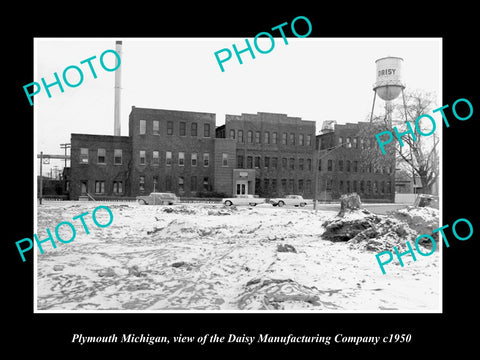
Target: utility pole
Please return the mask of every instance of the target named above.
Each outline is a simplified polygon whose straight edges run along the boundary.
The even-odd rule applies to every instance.
[[[64,144],[60,144],[60,148],[66,149],[65,150],[65,167],[67,167],[67,148],[70,148],[71,146],[71,144],[70,143],[66,143]]]
[[[41,150],[40,155],[40,175],[39,192],[39,200],[40,206],[42,203],[42,187],[43,183],[42,170],[43,157],[43,153]]]

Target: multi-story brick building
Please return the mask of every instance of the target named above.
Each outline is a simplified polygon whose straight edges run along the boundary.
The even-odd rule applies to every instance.
[[[222,193],[228,196],[249,193],[267,197],[299,194],[312,199],[316,189],[320,200],[336,199],[343,193],[356,191],[365,199],[393,202],[394,186],[393,170],[365,168],[360,157],[362,140],[358,138],[358,129],[366,123],[338,125],[331,131],[315,137],[316,129],[315,122],[280,114],[265,113],[232,115],[226,115],[225,124],[216,129],[215,114],[207,113],[132,107],[129,119],[129,136],[116,136],[72,134],[71,143],[71,165],[70,198],[75,199],[88,193],[95,197],[110,196],[124,196],[131,197],[156,191],[169,191],[187,197],[213,192]],[[315,185],[315,167],[318,155],[320,159],[317,187]],[[337,146],[344,141],[346,146]]]
[[[236,146],[235,152],[237,169],[253,169],[248,176],[242,176],[246,173],[239,170],[233,180],[234,192],[240,194],[246,191],[269,197],[290,194],[299,194],[311,198],[313,194],[313,160],[315,153],[315,122],[302,120],[297,117],[289,117],[284,114],[258,113],[256,114],[226,115],[225,124],[217,129],[217,137],[228,138],[235,142]]]
[[[367,149],[378,147],[374,137],[366,137],[361,135],[369,133],[366,128],[371,125],[367,121],[358,123],[336,124],[330,129],[317,136],[317,148],[319,145],[319,180],[317,190],[320,200],[329,200],[339,198],[343,193],[357,192],[363,201],[381,201],[394,202],[395,194],[395,157],[390,157],[383,162],[382,166],[375,166],[376,162],[364,156]]]

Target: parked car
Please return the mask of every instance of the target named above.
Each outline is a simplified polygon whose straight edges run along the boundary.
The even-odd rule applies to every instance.
[[[258,204],[265,203],[265,199],[264,198],[254,197],[256,196],[249,194],[245,194],[247,195],[238,195],[235,197],[222,199],[222,203],[226,205],[226,206],[237,205],[248,205],[255,206]]]
[[[273,198],[269,201],[273,206],[277,206],[281,207],[285,205],[289,205],[298,206],[304,207],[307,203],[307,200],[302,197],[303,196],[297,195],[287,195],[286,197],[282,198]]]
[[[136,199],[141,205],[166,205],[164,204],[172,205],[180,202],[178,198],[175,194],[171,193],[165,193],[153,192],[149,194],[151,195],[145,196],[137,196]]]

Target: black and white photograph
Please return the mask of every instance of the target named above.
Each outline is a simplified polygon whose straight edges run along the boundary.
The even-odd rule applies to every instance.
[[[266,4],[227,3],[216,6],[182,3],[180,8],[138,2],[59,7],[49,4],[30,4],[18,12],[9,10],[4,33],[4,154],[2,203],[4,207],[4,326],[6,353],[54,358],[67,356],[165,358],[245,356],[338,358],[343,356],[436,356],[460,350],[460,355],[474,349],[477,333],[468,326],[475,316],[476,257],[478,253],[478,194],[475,168],[478,102],[474,8],[463,4],[391,3]]]
[[[35,247],[36,311],[191,312],[441,312],[441,249],[439,237],[441,170],[441,127],[420,116],[426,114],[441,120],[441,114],[431,112],[442,105],[442,41],[437,38],[394,38],[321,39],[291,36],[286,38],[263,35],[252,40],[238,38],[202,39],[35,39],[36,79],[42,78],[41,92],[34,96],[36,127],[36,234],[41,243]],[[61,80],[53,85],[56,70]],[[376,133],[386,132],[377,142]]]

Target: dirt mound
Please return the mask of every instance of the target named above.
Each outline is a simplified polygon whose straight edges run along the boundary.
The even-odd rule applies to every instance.
[[[378,252],[385,251],[392,251],[395,245],[400,253],[408,250],[406,243],[409,240],[413,247],[417,234],[417,232],[409,227],[407,223],[395,219],[385,218],[370,228],[359,233],[348,242],[350,248],[362,250]]]
[[[276,310],[308,308],[315,309],[337,309],[340,307],[333,303],[321,300],[320,295],[327,292],[320,291],[314,287],[309,287],[302,285],[295,281],[290,279],[254,279],[246,283],[246,289],[245,294],[241,296],[238,302],[239,309],[244,310]]]
[[[372,228],[375,224],[380,222],[381,218],[365,209],[361,210],[345,211],[341,216],[337,216],[330,220],[325,221],[322,225],[325,227],[325,231],[322,236],[323,239],[334,241],[348,241],[364,230]]]
[[[400,252],[408,250],[406,243],[408,241],[414,246],[415,241],[418,236],[422,234],[431,234],[432,230],[438,227],[438,210],[430,208],[418,208],[410,207],[393,212],[387,216],[381,216],[373,214],[366,210],[355,210],[347,211],[343,216],[337,216],[330,220],[324,222],[325,231],[321,238],[333,241],[348,241],[349,247],[354,249],[378,252],[385,251],[392,251],[395,245]],[[423,239],[419,242],[422,251],[427,252],[432,246],[431,242],[427,239]]]
[[[431,234],[433,233],[431,232],[439,227],[439,210],[434,208],[428,207],[417,207],[409,206],[409,207],[402,209],[397,210],[389,213],[389,215],[403,222],[406,222],[412,229],[416,231],[419,235],[424,234],[432,235],[435,240],[438,241],[438,233]],[[429,242],[428,240],[425,241]]]

